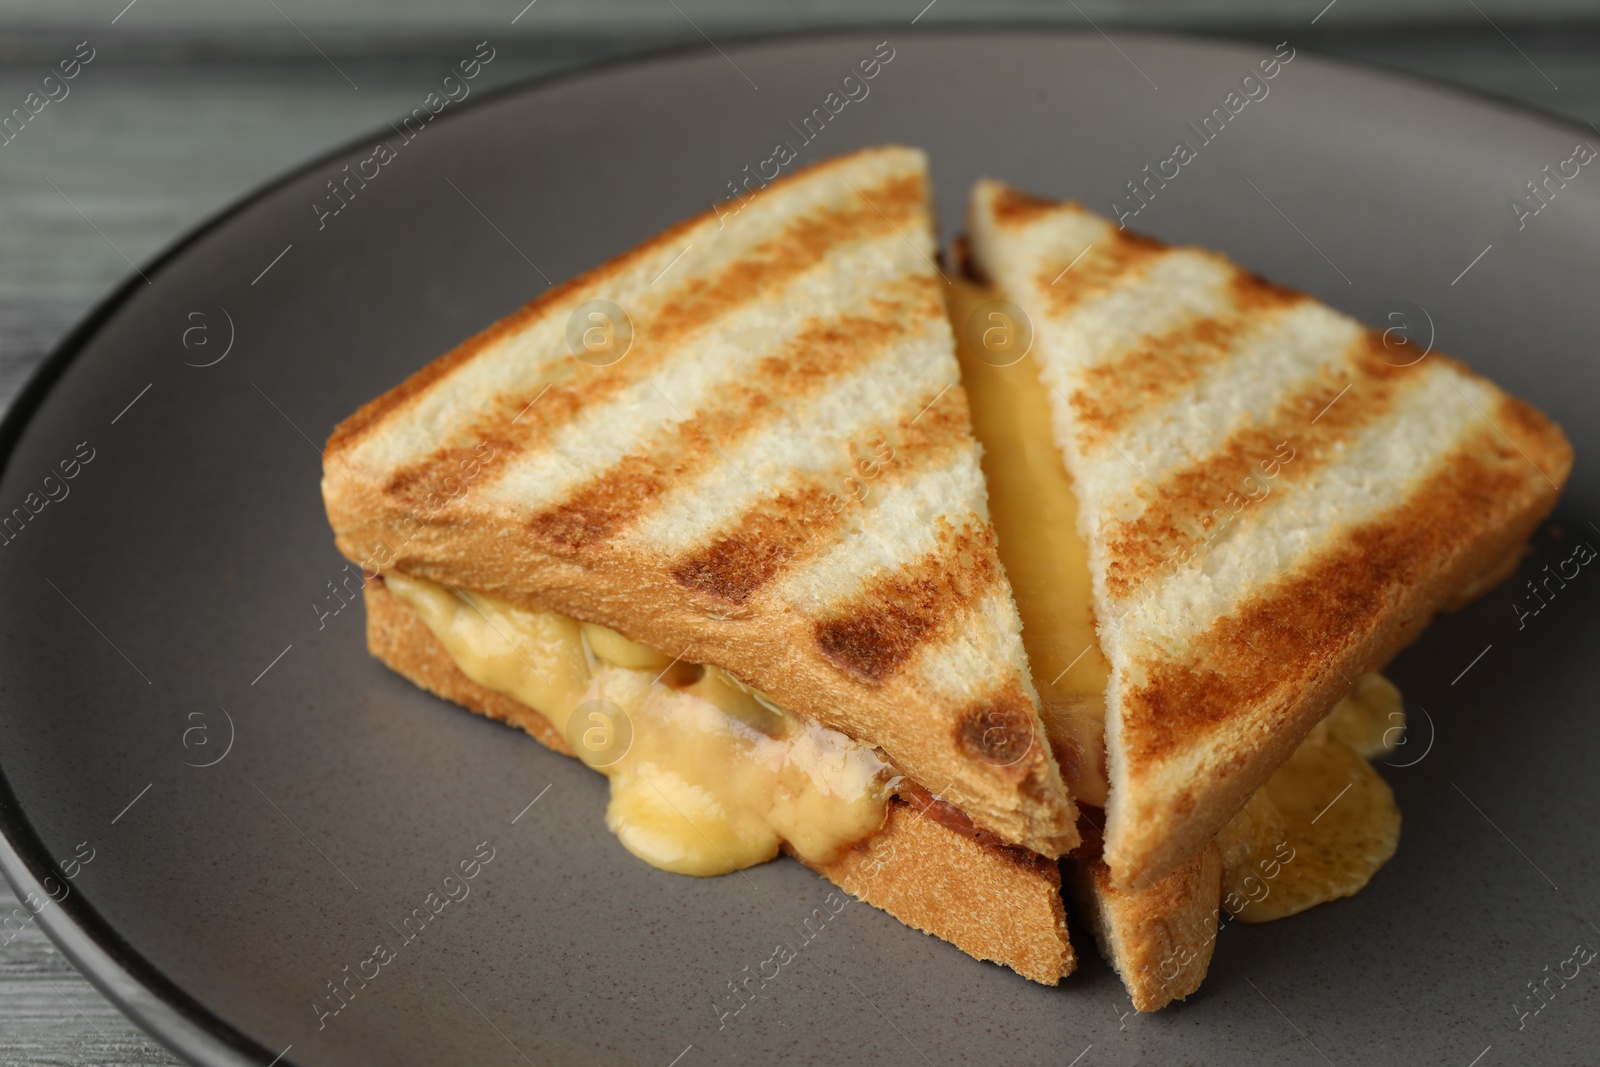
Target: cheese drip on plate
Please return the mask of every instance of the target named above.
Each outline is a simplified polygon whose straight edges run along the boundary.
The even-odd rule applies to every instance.
[[[884,825],[890,793],[890,768],[867,746],[778,707],[719,668],[680,663],[607,628],[397,573],[385,574],[387,588],[409,602],[468,678],[536,709],[565,737],[574,755],[611,780],[606,824],[629,851],[654,866],[684,874],[714,876],[771,860],[785,842],[807,862],[824,865]]]
[[[1399,689],[1381,675],[1368,673],[1315,729],[1218,836],[1224,862],[1222,907],[1244,922],[1263,922],[1292,915],[1318,904],[1359,892],[1398,848],[1401,818],[1391,789],[1367,760],[1393,750],[1403,736],[1405,718]]]

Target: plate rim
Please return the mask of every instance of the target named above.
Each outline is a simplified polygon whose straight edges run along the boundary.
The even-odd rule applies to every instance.
[[[120,934],[81,893],[54,903],[43,890],[42,878],[54,876],[53,861],[14,792],[0,760],[0,872],[26,911],[29,894],[48,902],[32,917],[55,945],[109,1002],[173,1053],[200,1067],[293,1066],[287,1048],[276,1055],[181,987]],[[242,193],[168,243],[98,299],[30,373],[0,414],[0,479],[10,470],[18,443],[58,382],[93,340],[144,284],[205,238],[280,189],[365,145],[377,126],[306,159]],[[1396,70],[1374,60],[1319,51],[1314,42],[1304,52],[1318,63],[1369,77],[1422,86],[1442,95],[1489,105],[1522,118],[1588,136],[1585,126],[1569,117],[1490,90],[1461,85],[1434,74]],[[715,46],[687,41],[599,59],[566,69],[531,75],[488,90],[450,117],[492,105],[503,99],[648,63],[713,56]],[[1093,38],[1094,31],[1041,20],[892,26],[901,37],[1005,36]],[[869,22],[759,31],[724,38],[725,47],[802,44],[866,36],[891,28],[891,23]],[[1285,30],[1278,25],[1258,37],[1244,31],[1113,26],[1121,35],[1186,47],[1225,48],[1255,44]]]

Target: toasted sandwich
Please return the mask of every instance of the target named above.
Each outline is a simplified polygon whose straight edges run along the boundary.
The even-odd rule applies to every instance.
[[[556,288],[446,354],[341,422],[326,445],[323,493],[339,551],[364,567],[369,649],[396,672],[446,699],[522,728],[551,749],[576,756],[612,780],[606,823],[628,850],[662,869],[717,875],[788,852],[902,921],[1050,984],[1073,969],[1056,859],[1079,844],[1078,818],[1041,722],[1014,601],[999,560],[942,292],[922,153],[885,147],[836,158],[766,187],[729,220],[710,211]]]
[[[1083,806],[1086,845],[1065,863],[1067,887],[1139,1008],[1150,1010],[1194,990],[1205,973],[1219,918],[1272,919],[1360,889],[1395,849],[1400,828],[1392,793],[1365,761],[1396,742],[1404,716],[1397,690],[1376,673],[1439,612],[1461,605],[1511,573],[1533,528],[1551,511],[1573,460],[1566,438],[1542,414],[1446,357],[1399,346],[1307,296],[1264,281],[1215,254],[1135,236],[1074,204],[1041,200],[988,180],[974,187],[969,207],[970,274],[986,288],[965,290],[954,312],[1003,561],[1016,593],[1045,722],[1069,788]]]
[[[1085,212],[984,183],[973,193],[971,282],[939,271],[922,154],[881,147],[830,160],[769,186],[738,211],[694,218],[538,298],[354,413],[329,439],[322,488],[339,550],[365,569],[369,649],[396,672],[446,699],[516,726],[611,778],[606,824],[631,853],[670,872],[716,875],[787,853],[908,924],[1051,985],[1075,967],[1062,904],[1063,887],[1144,1011],[1189,994],[1204,977],[1220,919],[1268,920],[1359,889],[1395,850],[1400,822],[1391,792],[1365,761],[1392,743],[1404,718],[1397,691],[1374,672],[1435,613],[1504,575],[1571,465],[1564,438],[1542,417],[1445,359],[1380,371],[1383,354],[1353,322],[1206,254],[1130,237]],[[1446,388],[1507,427],[1490,436],[1437,396]],[[1333,413],[1364,396],[1366,416]]]

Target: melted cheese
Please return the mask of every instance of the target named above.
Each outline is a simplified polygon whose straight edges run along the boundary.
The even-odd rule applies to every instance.
[[[1108,792],[1105,756],[1105,694],[1111,672],[1097,641],[1087,546],[1077,531],[1078,505],[1052,429],[1049,399],[1032,359],[1016,354],[1010,340],[1019,333],[995,291],[958,279],[950,291],[950,314],[975,434],[984,446],[983,467],[1001,560],[1015,593],[1046,730],[1069,790],[1081,803],[1104,808]],[[1224,904],[1236,917],[1253,923],[1283,917],[1360,890],[1396,850],[1400,818],[1389,787],[1365,760],[1392,748],[1405,723],[1398,690],[1380,675],[1365,675],[1218,837],[1225,855]]]
[[[1397,849],[1401,819],[1391,789],[1366,760],[1393,749],[1405,727],[1400,692],[1382,675],[1366,675],[1320,724],[1218,837],[1224,855],[1223,906],[1239,920],[1259,923],[1296,914],[1320,903],[1357,893]]]
[[[1083,803],[1104,808],[1108,790],[1105,750],[1105,694],[1111,672],[1097,639],[1087,547],[1077,529],[1078,505],[1052,429],[1049,399],[1032,359],[982,348],[986,338],[1002,344],[1013,325],[989,316],[1008,314],[1004,309],[979,309],[995,300],[995,293],[963,280],[956,280],[948,298],[964,386],[976,435],[983,445],[982,464],[1001,561],[1012,587],[1024,625],[1022,635],[1041,702],[1041,713],[1053,751],[1072,796]]]
[[[718,668],[682,664],[606,628],[393,573],[385,576],[388,588],[411,604],[464,673],[474,681],[536,709],[566,738],[575,755],[611,780],[606,823],[628,850],[655,866],[682,874],[717,875],[773,859],[784,841],[809,862],[826,863],[883,826],[889,792],[889,768],[866,746],[780,709]]]

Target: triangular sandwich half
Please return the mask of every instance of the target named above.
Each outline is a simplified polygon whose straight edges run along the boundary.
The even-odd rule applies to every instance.
[[[1438,613],[1507,575],[1533,528],[1552,508],[1572,463],[1570,445],[1549,419],[1449,358],[1400,346],[1309,297],[1263,281],[1212,252],[1168,246],[1127,232],[1074,204],[1038,200],[992,181],[974,188],[969,221],[975,266],[1026,314],[1059,445],[1079,501],[1078,529],[1088,545],[1100,644],[1110,666],[1106,734],[1110,791],[1106,806],[1106,862],[1120,888],[1159,878],[1211,841],[1361,677],[1384,664]]]
[[[1434,616],[1482,593],[1512,570],[1529,533],[1553,506],[1571,465],[1570,445],[1548,419],[1451,360],[1395,343],[1301,294],[1269,284],[1214,254],[1133,236],[1075,205],[1035,199],[992,181],[972,191],[968,267],[983,288],[956,294],[953,308],[1005,566],[1016,591],[1050,736],[1067,781],[1085,811],[1086,845],[1063,864],[1068,887],[1141,1011],[1192,993],[1206,973],[1218,920],[1267,921],[1359,890],[1395,850],[1400,826],[1391,791],[1365,761],[1394,745],[1405,720],[1397,690],[1375,672]],[[1001,339],[1001,350],[980,353],[986,338]]]
[[[1053,861],[1078,843],[1077,816],[1043,734],[1014,602],[999,563],[941,292],[922,153],[881,147],[834,159],[767,186],[738,205],[688,221],[538,298],[355,412],[329,438],[322,490],[340,551],[366,568],[371,649],[405,676],[472,709],[506,719],[613,776],[608,822],[632,851],[667,869],[709,874],[769,858],[780,845],[906,921],[1047,982],[1071,970]],[[964,887],[977,895],[971,909],[952,909],[949,896]]]

